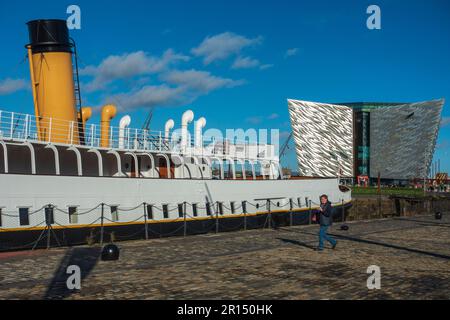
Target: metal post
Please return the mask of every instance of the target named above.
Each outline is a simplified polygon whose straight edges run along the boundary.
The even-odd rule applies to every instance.
[[[311,214],[312,216],[312,202],[313,201],[309,200],[309,224],[313,223],[312,222],[312,218],[311,220],[312,217]]]
[[[72,146],[73,142],[73,126],[74,122],[72,120],[70,123],[70,143]]]
[[[47,216],[47,213],[44,208],[44,213],[46,221],[47,237],[47,250],[50,249],[51,235],[51,230],[50,217]],[[46,206],[49,208],[51,208],[51,205]]]
[[[266,203],[266,208],[268,211],[268,227],[270,230],[271,226],[271,215],[270,200],[267,200]]]
[[[186,237],[187,232],[187,228],[186,213],[186,202],[184,202],[183,204],[183,208],[184,224],[184,237]]]
[[[159,151],[162,151],[162,138],[161,131],[159,131]],[[168,139],[170,138],[168,137],[167,137]]]
[[[110,132],[109,147],[112,148],[113,146],[112,142],[113,140],[113,128],[114,127],[110,126]]]
[[[14,112],[12,112],[11,115],[10,131],[10,137],[11,139],[13,138],[13,134],[14,118]]]
[[[147,205],[144,201],[143,206],[144,204],[144,214],[145,230],[145,239],[148,240],[148,231],[147,216],[148,214],[147,209]]]
[[[52,126],[52,118],[50,118],[49,121],[49,133],[48,140],[49,144],[51,142]]]
[[[345,218],[344,205],[344,201],[345,200],[341,199],[341,206],[342,218],[342,222],[345,222]]]
[[[246,211],[247,207],[246,205],[246,201],[243,201],[242,205],[245,205],[244,209],[243,207],[244,219],[244,230],[247,230],[247,224]]]
[[[293,226],[293,202],[292,198],[289,199],[290,209],[290,226]]]
[[[216,233],[220,232],[219,231],[219,227],[218,216],[218,202],[216,202],[216,209],[215,207],[216,215]]]
[[[25,117],[25,124],[24,135],[24,139],[27,140],[28,132],[28,122],[29,116],[28,113]]]
[[[95,140],[95,125],[93,124],[91,124],[91,146],[94,146]]]
[[[104,225],[103,227],[104,221],[104,203],[102,203],[101,206],[101,226],[100,241],[100,245],[104,244],[103,243],[103,239]]]

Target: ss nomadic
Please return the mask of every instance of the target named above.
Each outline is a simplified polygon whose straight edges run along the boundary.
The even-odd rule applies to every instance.
[[[116,113],[116,107],[110,104],[102,107],[100,125],[87,122],[93,113],[90,107],[81,107],[75,44],[70,38],[65,20],[35,20],[28,22],[30,42],[27,46],[35,116],[0,110],[0,251],[60,245],[71,245],[119,240],[149,238],[267,227],[311,223],[311,210],[318,206],[320,194],[327,193],[337,209],[336,220],[340,218],[351,201],[351,190],[339,185],[339,178],[325,179],[309,178],[285,179],[273,145],[233,143],[226,140],[208,140],[201,135],[207,120],[201,118],[194,122],[194,113],[188,109],[181,118],[181,134],[174,134],[174,120],[168,120],[163,132],[129,128],[130,117],[125,115],[116,127],[110,124]],[[188,127],[195,123],[195,134],[192,142]],[[215,164],[219,170],[213,170]]]

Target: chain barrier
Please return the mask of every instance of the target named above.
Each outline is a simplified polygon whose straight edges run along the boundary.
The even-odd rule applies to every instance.
[[[265,208],[270,215],[273,207],[278,208],[284,208],[288,207],[287,211],[291,214],[291,225],[292,223],[292,211],[296,208],[311,208],[311,204],[320,205],[320,204],[306,198],[305,207],[300,203],[300,199],[287,198],[289,202],[276,202],[271,200],[267,201],[263,204],[246,201],[238,201],[239,205],[235,206],[231,204],[237,202],[231,202],[229,206],[225,205],[224,202],[216,201],[204,206],[199,206],[198,203],[182,202],[183,207],[181,212],[179,203],[174,207],[170,208],[171,205],[167,204],[161,207],[144,202],[134,207],[123,207],[101,203],[94,207],[81,212],[78,209],[72,213],[69,211],[63,210],[54,205],[50,204],[45,205],[38,209],[28,213],[28,217],[42,211],[46,213],[46,209],[50,208],[69,216],[82,216],[90,213],[102,207],[114,208],[119,212],[132,212],[144,206],[144,214],[132,220],[126,221],[120,221],[106,217],[102,208],[102,214],[93,221],[83,226],[88,228],[102,220],[101,239],[105,233],[111,235],[114,231],[110,232],[106,232],[102,229],[105,227],[103,220],[109,222],[106,227],[126,223],[133,223],[139,221],[145,222],[145,227],[141,230],[129,235],[121,235],[116,237],[119,239],[131,238],[136,235],[145,231],[147,239],[148,237],[148,232],[160,236],[169,236],[178,232],[184,228],[184,235],[189,230],[199,233],[207,233],[215,228],[226,231],[240,230],[243,226],[245,231],[249,226],[246,218],[249,212],[242,212],[244,218],[237,226],[228,227],[223,224],[219,224],[218,218],[221,214],[220,211],[226,210],[233,213],[241,209],[247,208],[247,205],[257,208]],[[167,233],[162,233],[157,231],[151,227],[152,223],[148,223],[148,217],[149,213],[147,207],[166,213],[177,211],[183,215],[173,219],[166,219],[160,220],[166,223],[177,222],[185,222],[179,228]],[[201,230],[186,224],[186,218],[196,221],[201,221],[205,219],[186,213],[187,206],[194,207],[195,204],[197,210],[209,210],[210,214],[206,216],[208,222],[215,219],[215,223],[210,223],[209,227]],[[64,225],[52,218],[52,222],[48,224],[47,219],[33,226],[21,228],[24,230],[30,230],[45,224],[51,228],[51,223],[63,228],[68,228]],[[28,244],[6,248],[10,250],[25,248],[36,244],[44,238],[41,238]],[[250,225],[251,228],[261,228],[266,226],[269,218],[265,218],[264,222],[258,223],[256,221]],[[0,213],[6,217],[19,218],[21,214],[15,215],[4,211]],[[332,204],[344,204],[343,199],[339,202],[332,202]],[[151,217],[149,221],[159,221]],[[6,231],[9,229],[2,227],[0,230]]]

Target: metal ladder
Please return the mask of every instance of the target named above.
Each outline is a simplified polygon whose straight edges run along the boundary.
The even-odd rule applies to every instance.
[[[73,38],[70,38],[71,43],[73,47],[73,56],[72,54],[73,60],[72,64],[73,68],[73,80],[74,84],[75,102],[76,109],[77,109],[79,113],[78,124],[78,129],[80,141],[80,144],[84,145],[85,143],[85,137],[84,130],[81,117],[81,105],[82,105],[80,85],[79,78],[78,57],[77,53],[76,44]]]

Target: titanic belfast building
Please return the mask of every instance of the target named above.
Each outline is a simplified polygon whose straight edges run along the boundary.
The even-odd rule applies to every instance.
[[[441,114],[444,103],[443,99],[412,103],[370,103],[366,102],[358,103],[337,103],[329,104],[288,99],[288,105],[300,175],[304,176],[325,177],[334,177],[339,175],[343,177],[361,177],[376,178],[379,173],[382,179],[403,179],[422,178],[426,176],[431,165],[441,119]]]

